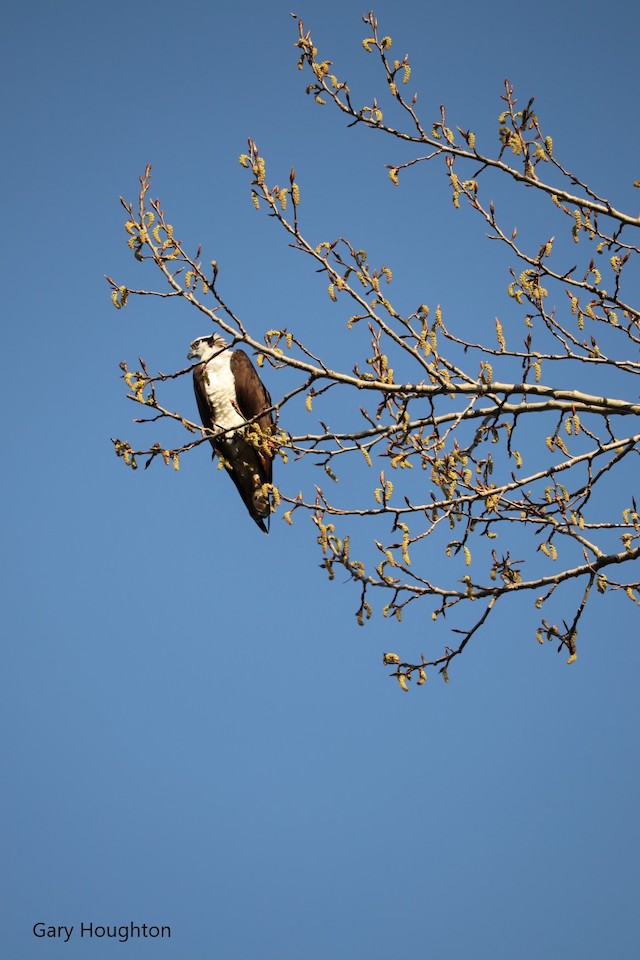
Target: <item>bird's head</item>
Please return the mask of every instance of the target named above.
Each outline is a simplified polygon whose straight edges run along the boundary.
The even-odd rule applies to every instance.
[[[199,337],[192,342],[188,355],[188,359],[197,359],[205,362],[225,348],[226,343],[222,337],[216,334]]]

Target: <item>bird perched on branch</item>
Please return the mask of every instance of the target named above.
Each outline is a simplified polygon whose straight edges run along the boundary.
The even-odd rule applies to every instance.
[[[268,441],[274,429],[273,412],[267,412],[272,404],[271,398],[247,354],[240,349],[232,350],[221,336],[215,334],[198,338],[192,342],[188,358],[202,361],[195,366],[193,372],[194,389],[201,420],[204,427],[213,433],[209,438],[215,454],[219,456],[236,487],[249,513],[263,532],[268,533],[268,521],[270,514],[269,492],[265,485],[272,483],[272,463],[273,453]],[[247,421],[257,426],[253,431]]]

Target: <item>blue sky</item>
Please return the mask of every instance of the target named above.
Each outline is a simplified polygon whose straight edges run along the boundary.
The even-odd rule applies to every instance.
[[[400,626],[378,620],[358,629],[350,585],[326,582],[310,525],[273,522],[270,537],[260,535],[225,477],[213,470],[202,447],[179,470],[127,471],[114,456],[110,436],[137,437],[117,366],[142,354],[152,368],[178,369],[203,322],[175,302],[140,301],[114,312],[104,274],[134,286],[146,276],[127,250],[118,195],[133,199],[146,162],[153,162],[154,186],[180,236],[220,262],[226,294],[255,335],[282,324],[328,346],[332,306],[323,281],[291,251],[273,223],[253,210],[239,156],[252,136],[281,182],[295,165],[310,233],[321,239],[342,233],[392,267],[400,301],[438,303],[471,324],[508,310],[506,266],[467,214],[453,211],[441,171],[422,168],[393,189],[384,166],[405,157],[394,145],[353,129],[306,98],[293,44],[297,31],[286,4],[137,4],[114,2],[105,7],[77,3],[16,5],[4,15],[2,58],[5,68],[2,249],[5,529],[3,716],[3,954],[12,958],[98,956],[129,947],[79,939],[79,924],[170,924],[172,940],[136,942],[135,956],[277,960],[411,956],[439,958],[632,957],[638,945],[637,615],[631,604],[595,598],[575,665],[536,644],[521,607],[503,611],[457,663],[447,687],[434,674],[425,688],[403,695],[380,664],[383,649],[425,649],[432,640],[428,612]],[[506,75],[525,101],[535,94],[540,116],[569,165],[618,203],[637,204],[629,185],[637,177],[637,12],[630,7],[608,20],[596,4],[489,5],[415,6],[402,0],[375,8],[383,29],[414,62],[412,82],[433,114],[446,101],[452,120],[481,131],[493,131]],[[363,8],[353,3],[304,4],[294,7],[340,74],[365,93],[374,89],[374,69],[361,48]],[[316,473],[303,462],[280,478],[290,491],[310,490]],[[37,921],[76,927],[69,944],[33,937]],[[177,383],[170,404],[196,416],[190,384]]]

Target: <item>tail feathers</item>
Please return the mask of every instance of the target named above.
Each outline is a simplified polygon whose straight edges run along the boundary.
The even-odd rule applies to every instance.
[[[263,491],[263,485],[271,480],[268,476],[255,448],[240,436],[237,435],[225,443],[220,452],[225,460],[225,467],[236,487],[249,513],[261,530],[265,533],[269,533],[270,507],[269,495]]]

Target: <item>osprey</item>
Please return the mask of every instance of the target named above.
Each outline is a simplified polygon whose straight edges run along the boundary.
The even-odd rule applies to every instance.
[[[250,359],[244,351],[229,349],[221,336],[215,334],[198,338],[192,342],[188,358],[201,360],[193,370],[194,389],[202,425],[215,433],[210,439],[215,454],[220,456],[248,511],[263,532],[268,533],[266,522],[270,514],[269,494],[262,487],[272,481],[272,453],[265,444],[258,448],[245,438],[246,421],[253,420],[266,435],[272,434],[274,426],[273,413],[266,412],[272,404],[270,396],[259,377]]]

